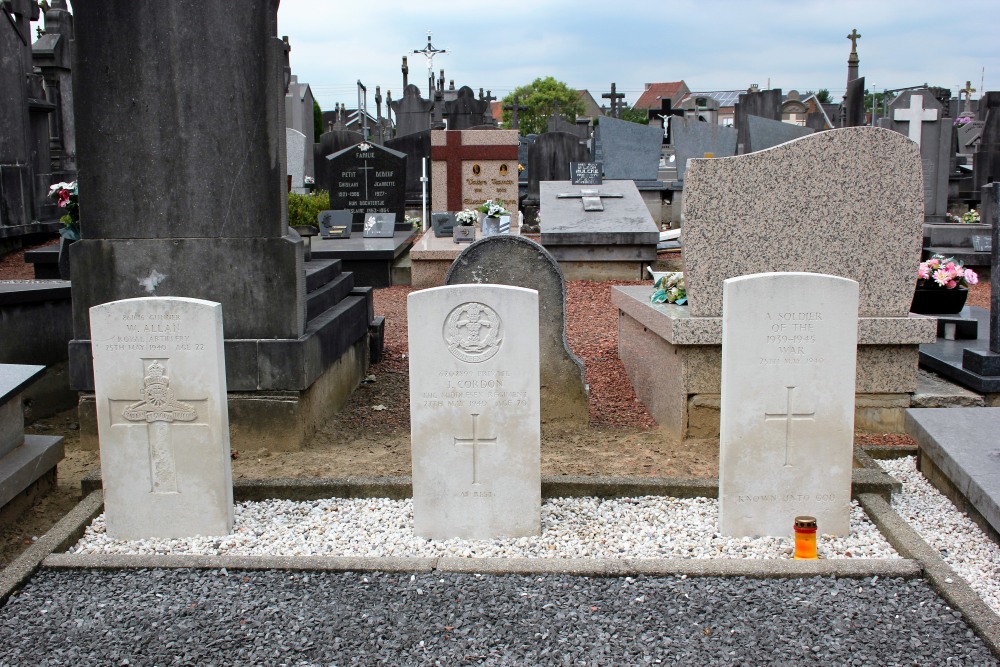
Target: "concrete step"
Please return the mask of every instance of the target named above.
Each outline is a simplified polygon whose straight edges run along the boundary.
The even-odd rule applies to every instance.
[[[912,394],[910,406],[914,408],[947,408],[970,407],[984,407],[986,404],[983,396],[953,383],[930,371],[920,368],[918,372],[918,382],[917,391]]]
[[[337,259],[314,259],[303,263],[304,267],[306,282],[306,290],[307,294],[316,290],[338,277],[342,272],[341,260]]]

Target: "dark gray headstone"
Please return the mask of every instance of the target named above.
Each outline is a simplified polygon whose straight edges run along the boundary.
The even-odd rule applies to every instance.
[[[947,214],[948,180],[951,169],[951,152],[953,148],[953,125],[951,119],[943,117],[944,108],[927,88],[902,92],[889,106],[890,129],[902,133],[920,144],[920,150],[924,180],[925,222],[944,222]]]
[[[747,119],[748,127],[746,153],[764,150],[813,133],[812,129],[806,127],[749,115]]]
[[[748,128],[747,119],[751,115],[774,120],[781,120],[781,110],[782,98],[781,89],[771,89],[767,90],[744,93],[739,95],[739,101],[735,104],[734,113],[734,127],[737,131],[737,149],[745,151],[745,147],[747,143],[747,132]]]
[[[673,117],[670,122],[672,139],[675,151],[675,161],[678,180],[683,182],[688,159],[705,157],[705,153],[710,153],[715,157],[730,157],[736,154],[737,131],[733,128],[700,121],[693,118]]]
[[[436,237],[451,237],[455,223],[455,212],[437,212],[431,214],[431,222],[432,228]]]
[[[566,294],[563,275],[557,263],[542,246],[524,237],[507,235],[485,237],[473,243],[464,250],[450,267],[445,281],[446,285],[469,284],[503,284],[538,290],[541,399],[541,416],[543,424],[568,423],[587,425],[589,416],[587,395],[585,387],[583,363],[570,351],[565,334],[566,312],[565,308]]]
[[[330,155],[341,151],[349,147],[363,142],[364,138],[361,133],[347,130],[332,130],[321,135],[319,142],[313,144],[314,156],[313,162],[315,174],[316,187],[320,190],[330,191],[332,186],[332,178],[329,163],[325,158]]]
[[[431,124],[431,112],[434,105],[432,101],[422,98],[418,87],[410,83],[404,90],[402,99],[393,101],[389,104],[395,114],[396,122],[396,138],[401,138],[411,134],[430,130]]]
[[[589,138],[589,130],[588,125],[569,122],[562,116],[558,114],[553,114],[547,118],[547,132],[562,132],[576,135],[581,139],[585,140]]]
[[[866,112],[864,99],[865,95],[865,77],[860,77],[849,82],[844,100],[844,105],[846,113],[845,127],[853,127],[866,125]]]
[[[596,132],[601,144],[601,155],[594,154],[593,160],[603,162],[605,178],[609,180],[657,181],[663,137],[663,129],[603,116],[598,124]]]
[[[577,135],[561,132],[550,132],[538,136],[528,150],[528,170],[530,174],[526,201],[537,202],[539,197],[539,182],[544,181],[568,181],[570,176],[569,166],[570,162],[586,162],[590,160],[589,151]]]
[[[386,147],[406,155],[405,197],[408,202],[418,202],[422,195],[422,184],[420,180],[423,172],[422,160],[428,158],[427,169],[428,180],[430,176],[430,158],[431,152],[430,129],[408,134],[384,142]],[[430,196],[430,191],[428,187],[428,196]]]
[[[321,212],[318,216],[318,222],[321,236],[325,238],[349,238],[352,231],[355,214],[349,211],[339,210],[329,210]]]
[[[536,140],[539,135],[535,134],[529,134],[519,138],[518,155],[518,163],[523,166],[524,170],[519,172],[519,183],[525,185],[528,183],[530,170],[528,160],[529,147]]]
[[[458,130],[469,129],[482,125],[484,115],[489,107],[489,103],[482,100],[477,99],[472,89],[467,86],[462,86],[458,91],[455,99],[444,103],[444,115],[447,120],[449,130]]]
[[[956,128],[957,153],[965,155],[973,155],[977,150],[982,139],[983,129],[985,125],[985,121],[973,121]]]
[[[376,144],[363,143],[345,149],[328,157],[331,178],[330,203],[331,209],[344,210],[359,213],[392,213],[396,215],[397,227],[404,216],[405,202],[405,179],[407,158],[405,154]]]
[[[1000,182],[1000,91],[991,91],[984,94],[979,101],[978,115],[984,122],[979,148],[975,153],[974,164],[974,189],[980,192],[984,185],[991,182]]]

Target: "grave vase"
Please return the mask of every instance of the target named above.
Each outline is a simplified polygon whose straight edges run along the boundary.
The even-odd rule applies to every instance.
[[[453,243],[472,243],[475,239],[475,232],[476,228],[474,226],[456,225],[453,229]]]
[[[496,216],[484,216],[481,223],[482,231],[482,236],[487,237],[501,234],[500,233],[500,217]]]
[[[968,288],[958,288],[949,289],[922,287],[918,287],[915,291],[910,311],[914,313],[927,315],[956,314],[960,312],[964,306],[968,295]]]

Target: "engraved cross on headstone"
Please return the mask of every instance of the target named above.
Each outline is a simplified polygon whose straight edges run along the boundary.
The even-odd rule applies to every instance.
[[[584,189],[577,193],[562,193],[557,195],[558,199],[580,198],[582,200],[584,211],[603,211],[604,209],[602,198],[622,198],[624,194],[618,193],[609,193],[588,189]]]
[[[207,407],[207,399],[186,399],[182,401],[175,399],[166,374],[165,359],[143,359],[144,368],[143,389],[139,400],[109,399],[110,422],[112,427],[122,426],[131,428],[145,422],[149,457],[151,493],[178,493],[177,479],[172,440],[172,430],[176,422],[185,422],[192,426],[206,426],[199,418],[204,419]]]
[[[471,413],[472,421],[472,438],[464,438],[454,437],[454,446],[472,446],[472,458],[473,468],[472,485],[478,485],[478,448],[482,445],[497,445],[497,437],[487,438],[479,437],[477,431],[477,421],[479,414]]]
[[[899,121],[908,122],[908,136],[912,141],[916,142],[919,148],[921,143],[922,127],[922,122],[938,120],[938,113],[936,109],[923,109],[923,97],[917,93],[910,96],[910,104],[909,108],[901,108],[894,111],[894,120]]]
[[[785,455],[783,467],[793,467],[789,461],[789,457],[791,442],[791,428],[792,422],[796,420],[803,421],[815,421],[815,411],[809,412],[796,413],[792,411],[792,393],[796,386],[787,386],[786,405],[785,412],[781,413],[773,413],[765,412],[765,421],[771,421],[780,419],[785,421]]]
[[[371,165],[370,167],[369,161],[365,158],[363,167],[358,167],[358,170],[362,171],[364,175],[364,200],[367,201],[370,199],[369,194],[369,172],[375,169]],[[358,150],[363,151],[370,150],[370,146],[363,143],[358,145]]]

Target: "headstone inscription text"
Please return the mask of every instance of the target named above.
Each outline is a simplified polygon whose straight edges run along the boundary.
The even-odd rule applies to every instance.
[[[233,527],[232,492],[221,304],[176,296],[121,300],[90,308],[97,413],[108,535],[119,539],[164,538],[228,534]]]
[[[571,183],[575,185],[599,185],[603,183],[602,174],[602,167],[601,163],[595,162],[570,162]]]
[[[421,537],[478,539],[535,535],[540,531],[540,436],[538,292],[524,288],[494,285],[457,285],[413,292],[408,299],[409,316],[411,427],[415,533]]]
[[[812,273],[765,273],[729,279],[724,282],[721,415],[720,424],[720,532],[734,536],[790,536],[795,515],[815,515],[822,533],[846,535],[849,531],[857,334],[858,283],[849,279]]]

